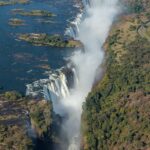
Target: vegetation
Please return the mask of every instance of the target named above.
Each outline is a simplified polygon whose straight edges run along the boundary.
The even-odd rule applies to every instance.
[[[30,111],[31,121],[32,126],[35,128],[39,136],[42,136],[42,134],[46,133],[50,127],[50,126],[52,123],[52,106],[49,102],[48,104],[44,99],[43,101],[39,101],[38,104],[37,103],[35,108],[35,102],[32,102],[29,107]]]
[[[103,78],[87,97],[86,101],[83,105],[82,124],[82,131],[83,135],[82,144],[82,149],[87,150],[111,150],[115,149],[120,150],[129,150],[150,149],[150,117],[149,119],[150,111],[149,109],[150,105],[149,101],[150,99],[150,72],[149,68],[150,62],[149,60],[150,56],[150,44],[148,38],[149,30],[144,30],[144,34],[141,35],[138,30],[142,25],[149,21],[149,18],[146,14],[145,3],[139,3],[139,1],[131,1],[135,2],[133,6],[137,7],[137,4],[141,4],[144,9],[141,14],[139,10],[137,15],[132,15],[122,16],[118,22],[113,26],[109,36],[104,46],[107,53],[106,62],[107,69],[105,74]]]
[[[27,4],[31,1],[27,0],[1,0],[0,2],[0,6],[14,5],[17,4]]]
[[[148,38],[146,39],[150,41],[150,22],[145,22],[147,23],[143,23],[138,29],[138,33],[144,38]]]
[[[46,135],[46,137],[50,144],[51,142],[52,144],[53,136],[53,131],[50,129],[53,127],[52,114],[52,106],[50,102],[43,100],[35,100],[30,98],[24,97],[23,97],[18,93],[14,91],[15,92],[7,92],[3,94],[0,95],[0,149],[5,150],[33,150],[35,147],[35,143],[34,141],[38,139],[44,139]]]
[[[9,25],[13,26],[17,26],[24,25],[24,21],[20,19],[16,18],[11,18],[9,21]]]
[[[5,92],[4,97],[5,98],[8,100],[13,101],[21,98],[22,97],[21,94],[15,91],[13,92]]]
[[[127,7],[129,12],[132,13],[138,13],[145,12],[149,12],[150,8],[150,1],[148,0],[123,0],[123,1]]]
[[[70,48],[71,46],[71,48],[76,47],[82,47],[82,45],[80,41],[75,40],[67,38],[66,39],[63,37],[59,35],[48,35],[44,33],[38,34],[33,33],[29,34],[21,34],[17,37],[21,40],[23,40],[30,43],[34,45],[41,46],[45,46],[60,47],[66,47]]]
[[[36,10],[26,11],[22,9],[16,9],[12,10],[12,13],[23,16],[39,16],[46,17],[50,17],[54,16],[54,14],[48,11],[44,10]]]
[[[17,149],[22,150],[29,150],[33,149],[33,145],[34,146],[32,141],[31,138],[28,137],[24,129],[17,125],[5,126],[7,125],[0,125],[0,148],[3,150],[19,150]]]

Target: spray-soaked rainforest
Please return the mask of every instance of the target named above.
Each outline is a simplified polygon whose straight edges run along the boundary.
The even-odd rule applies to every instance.
[[[149,69],[150,51],[150,4],[149,0],[88,0],[38,0],[34,1],[26,0],[0,0],[0,101],[0,150],[80,150],[111,150],[115,149],[140,150],[148,150],[150,147],[149,109],[150,91],[149,85],[150,77]]]

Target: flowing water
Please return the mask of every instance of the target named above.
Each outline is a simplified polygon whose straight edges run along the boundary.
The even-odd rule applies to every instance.
[[[103,45],[107,37],[110,28],[114,19],[118,12],[117,0],[83,0],[83,4],[84,8],[71,23],[69,27],[66,29],[65,34],[69,35],[75,38],[80,40],[84,45],[84,50],[76,50],[70,53],[63,51],[63,54],[59,53],[57,49],[52,49],[40,47],[36,48],[25,43],[21,42],[22,47],[17,47],[19,44],[15,42],[17,44],[12,44],[15,40],[10,38],[10,34],[4,32],[5,36],[3,38],[6,40],[10,39],[10,46],[1,40],[2,47],[8,47],[8,52],[7,56],[10,55],[11,50],[17,49],[17,52],[24,52],[28,53],[32,51],[32,55],[36,55],[36,61],[30,62],[34,57],[30,58],[29,64],[27,63],[26,65],[21,62],[14,62],[12,65],[12,61],[9,62],[9,57],[7,57],[8,60],[0,60],[9,64],[11,69],[20,66],[17,74],[22,73],[19,77],[23,74],[33,70],[34,69],[31,80],[26,80],[29,82],[23,82],[27,87],[26,91],[26,95],[39,96],[46,97],[44,98],[53,102],[54,111],[58,114],[64,118],[62,126],[62,130],[61,134],[64,134],[67,138],[66,146],[68,150],[79,150],[80,144],[80,122],[82,110],[82,104],[87,96],[91,89],[97,74],[97,70],[100,70],[99,76],[101,72],[101,65],[103,61],[104,57]],[[40,70],[33,67],[33,64],[38,62],[48,56],[50,56],[48,60],[50,64],[54,70],[47,70],[46,76],[41,75]],[[47,26],[40,25],[40,29],[33,26],[23,32],[30,31],[37,31],[49,33],[53,33],[64,31],[65,25],[63,27],[62,23],[60,30],[55,28],[58,26],[51,26],[51,29]],[[10,76],[9,66],[4,72],[1,79],[1,83],[8,85],[5,83],[8,79],[14,84],[16,80],[12,81],[12,79],[16,74],[11,72],[11,79]],[[66,18],[70,18],[69,16],[75,13],[67,13],[67,10],[65,13],[70,15],[66,17],[62,22],[66,22]],[[65,66],[62,58],[64,55],[68,63]],[[59,9],[55,10],[54,8],[46,8],[54,11],[64,13]],[[8,30],[16,32],[16,29],[9,28]],[[64,7],[64,9],[70,7],[70,5]],[[49,50],[54,51],[49,54]],[[17,81],[18,85],[22,83]],[[11,45],[15,46],[10,49]],[[5,12],[5,10],[0,10],[0,12],[3,11]],[[1,69],[5,66],[1,66],[0,70]],[[54,0],[50,2],[55,3]],[[63,5],[67,5],[64,2]],[[44,8],[49,6],[43,6]],[[22,28],[18,29],[22,31]],[[30,79],[29,75],[27,79]],[[40,4],[44,2],[39,2]]]
[[[66,135],[68,139],[67,148],[69,150],[78,150],[80,146],[80,122],[82,110],[82,104],[85,100],[86,97],[90,91],[96,77],[97,71],[102,63],[104,58],[104,52],[102,48],[104,43],[106,39],[110,28],[114,19],[117,14],[118,10],[117,4],[117,0],[84,0],[83,2],[84,6],[84,10],[79,14],[78,14],[76,19],[72,23],[70,27],[66,30],[66,34],[68,34],[73,37],[80,40],[84,45],[84,50],[75,51],[68,59],[69,59],[71,63],[71,67],[66,67],[67,70],[70,70],[73,79],[73,86],[69,86],[67,77],[66,72],[62,69],[55,72],[51,72],[49,75],[49,79],[43,84],[37,84],[35,83],[28,85],[30,88],[31,94],[36,94],[43,93],[46,98],[53,101],[54,109],[55,112],[62,116],[65,116],[62,127],[62,134]],[[41,90],[32,90],[38,87]]]
[[[79,10],[76,5],[75,0],[32,0],[29,4],[23,5],[19,4],[7,6],[0,6],[0,92],[11,90],[15,90],[20,91],[24,93],[26,89],[26,84],[37,80],[42,78],[46,78],[48,74],[43,74],[47,71],[59,68],[66,64],[66,60],[63,59],[73,51],[75,49],[58,48],[50,47],[44,47],[32,46],[31,44],[21,41],[16,40],[17,34],[24,33],[40,33],[55,34],[59,34],[63,35],[66,29],[70,25],[70,21],[73,21],[76,15]],[[38,9],[43,10],[47,10],[55,14],[55,17],[38,17],[26,16],[14,15],[12,12],[13,9],[23,9],[27,11]],[[10,26],[8,23],[10,18],[17,18],[22,19],[26,22],[24,26],[16,26],[18,27]],[[43,23],[46,19],[47,23]],[[51,66],[49,70],[47,66]]]
[[[111,26],[115,16],[116,16],[118,11],[117,4],[117,0],[90,0],[88,1],[84,1],[84,5],[85,9],[82,19],[77,28],[78,29],[78,33],[76,38],[80,40],[84,45],[84,52],[82,51],[75,52],[70,58],[72,62],[75,66],[77,70],[78,78],[78,83],[68,97],[67,97],[62,101],[61,105],[62,105],[60,110],[61,110],[60,114],[64,113],[68,114],[68,118],[65,121],[63,125],[63,131],[68,134],[69,144],[68,150],[78,150],[80,146],[80,122],[82,110],[82,104],[85,100],[86,97],[90,91],[94,82],[95,77],[96,79],[97,69],[99,68],[103,61],[104,57],[104,52],[102,48],[105,41],[108,35],[109,30]],[[64,108],[63,110],[61,109]]]

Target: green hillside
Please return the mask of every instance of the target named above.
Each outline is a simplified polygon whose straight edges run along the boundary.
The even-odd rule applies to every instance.
[[[119,18],[119,19],[113,26],[111,30],[108,38],[104,46],[106,53],[106,71],[103,78],[87,97],[86,101],[83,106],[82,123],[82,149],[87,150],[146,150],[150,149],[150,39],[150,12],[150,0],[124,0],[124,6],[126,6],[127,12]]]

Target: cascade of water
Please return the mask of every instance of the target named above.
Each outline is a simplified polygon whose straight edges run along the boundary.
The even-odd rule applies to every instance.
[[[48,73],[49,77],[50,78],[45,79],[41,79],[30,84],[27,84],[26,87],[27,87],[26,91],[26,95],[34,97],[43,97],[47,100],[50,100],[54,102],[54,103],[58,102],[58,101],[63,99],[69,95],[70,93],[70,89],[74,87],[73,86],[77,84],[78,81],[77,76],[76,70],[74,67],[70,66],[68,67],[63,67],[60,69]],[[71,67],[73,68],[70,68]]]
[[[80,119],[82,111],[82,105],[88,93],[91,89],[96,75],[96,71],[103,61],[104,53],[102,48],[105,41],[107,37],[109,30],[114,18],[118,12],[117,3],[118,0],[83,0],[84,9],[71,24],[70,28],[66,29],[66,34],[80,40],[84,45],[84,51],[78,51],[73,54],[70,58],[71,64],[76,67],[69,67],[69,73],[63,69],[58,70],[54,72],[49,73],[49,78],[40,80],[27,85],[27,95],[37,96],[44,95],[45,99],[54,101],[53,102],[54,111],[60,115],[67,114],[67,118],[64,122],[62,126],[62,131],[68,138],[69,143],[68,150],[79,150],[80,144]],[[69,89],[72,88],[72,90]]]
[[[67,97],[63,100],[63,106],[61,103],[61,107],[64,107],[63,111],[65,111],[66,115],[67,113],[69,117],[64,121],[63,128],[64,133],[68,136],[69,143],[68,150],[79,150],[80,148],[80,119],[82,111],[82,103],[84,102],[85,98],[90,90],[91,90],[94,80],[96,76],[96,71],[98,67],[102,64],[104,56],[104,52],[102,48],[105,41],[107,37],[109,30],[114,18],[116,15],[118,11],[117,2],[117,0],[83,0],[84,8],[85,9],[82,13],[80,21],[77,21],[80,19],[75,20],[74,26],[71,26],[70,31],[69,33],[75,38],[79,39],[84,45],[85,51],[79,51],[74,53],[70,58],[73,64],[76,66],[78,74],[78,83],[74,89],[74,91]],[[74,29],[76,34],[73,33]],[[62,113],[64,112],[60,112],[60,114]]]
[[[79,30],[79,25],[82,19],[83,13],[82,12],[78,14],[75,20],[71,22],[69,28],[66,29],[65,34],[69,36],[74,38],[75,40],[78,36]]]
[[[90,6],[90,0],[82,0],[82,2],[84,9],[80,9],[80,11],[78,15],[77,16],[74,21],[72,21],[67,29],[66,28],[65,35],[67,35],[74,38],[74,39],[78,39],[79,35],[79,31],[80,33],[79,28],[81,22],[84,18],[86,15],[86,8]]]
[[[57,101],[68,96],[70,92],[70,89],[76,85],[77,85],[78,81],[78,76],[76,70],[73,66],[68,66],[70,67],[66,67],[68,72],[69,69],[71,73],[69,74],[64,73],[64,67],[53,72],[50,72],[48,73],[49,77],[48,79],[41,79],[30,84],[27,84],[26,87],[26,95],[28,96],[39,97],[43,97],[47,100]],[[72,22],[71,23],[70,27],[66,29],[65,34],[76,39],[78,38],[79,32],[79,26],[83,16],[83,11],[81,11],[77,16],[75,20]],[[83,0],[83,2],[85,8],[88,4],[89,6],[89,0]]]

